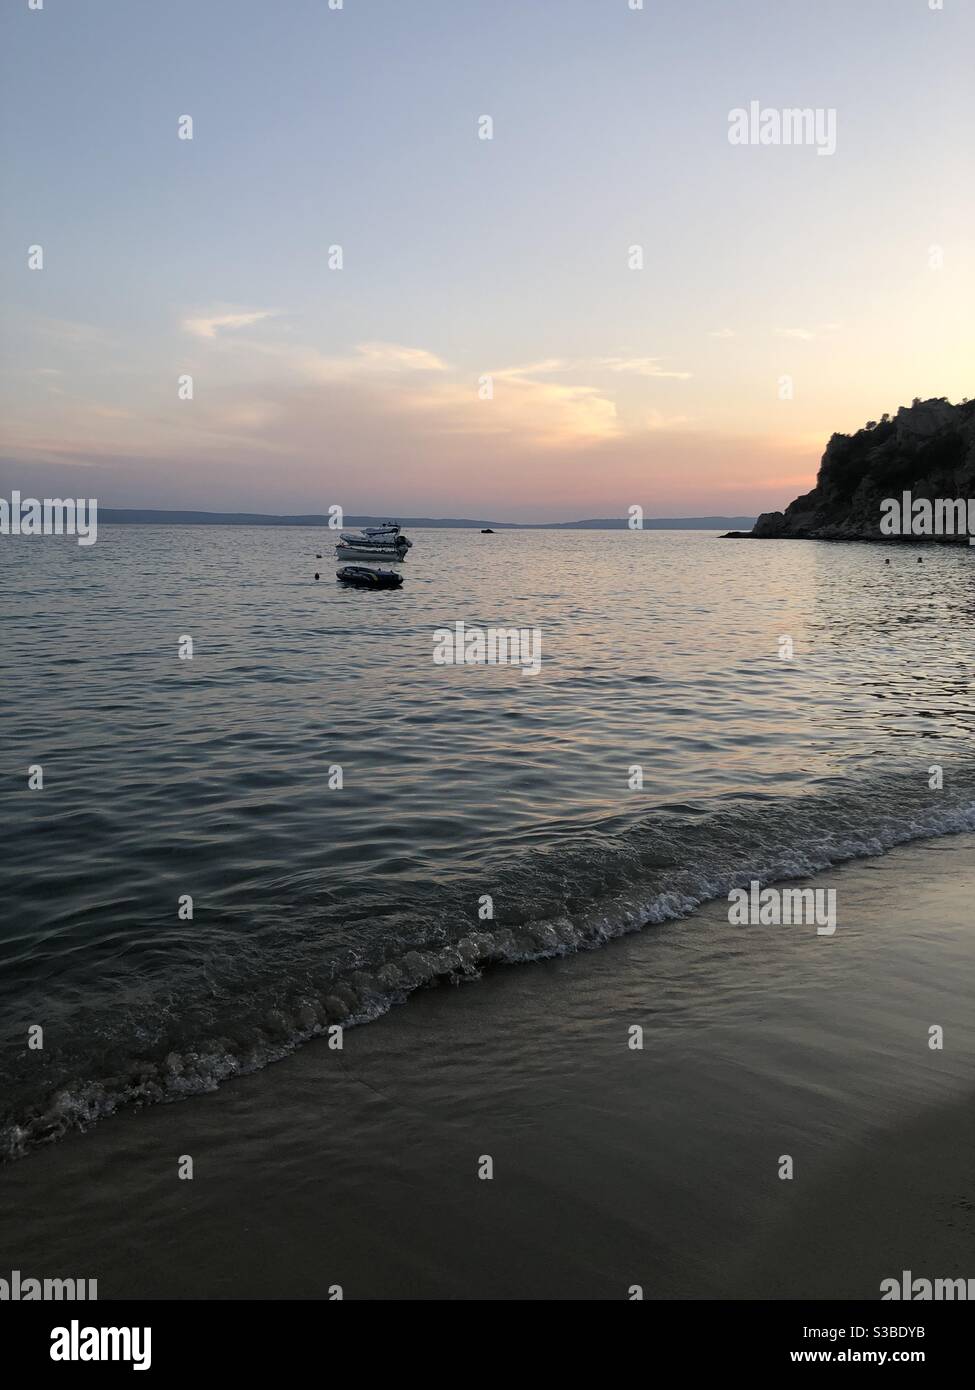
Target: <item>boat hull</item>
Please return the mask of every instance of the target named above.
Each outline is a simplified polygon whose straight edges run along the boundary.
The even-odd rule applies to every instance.
[[[408,552],[394,549],[389,547],[362,545],[347,545],[340,543],[336,546],[336,555],[343,560],[353,562],[362,559],[375,559],[393,562],[400,562],[405,559]]]

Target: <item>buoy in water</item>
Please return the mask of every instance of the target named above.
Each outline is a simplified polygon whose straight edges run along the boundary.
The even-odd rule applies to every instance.
[[[317,582],[320,578],[320,575],[317,571],[314,576],[314,577]]]

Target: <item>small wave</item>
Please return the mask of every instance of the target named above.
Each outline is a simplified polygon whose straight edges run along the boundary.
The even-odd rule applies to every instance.
[[[159,1055],[131,1058],[91,1081],[66,1083],[0,1126],[0,1162],[14,1160],[73,1131],[84,1130],[123,1107],[172,1102],[218,1089],[222,1083],[275,1063],[337,1024],[346,1027],[370,1023],[417,990],[440,982],[474,978],[488,966],[528,962],[597,948],[608,941],[651,925],[686,917],[700,906],[756,879],[764,883],[809,877],[847,861],[878,856],[901,843],[975,830],[975,799],[949,806],[921,804],[868,820],[865,808],[871,802],[862,795],[842,806],[810,798],[793,803],[790,809],[748,806],[666,825],[666,839],[638,845],[628,879],[618,891],[576,909],[512,925],[486,924],[436,946],[410,946],[369,969],[357,961],[322,988],[298,988],[234,1028]],[[795,838],[789,844],[777,840],[778,828],[788,823]],[[640,881],[638,865],[652,882]]]

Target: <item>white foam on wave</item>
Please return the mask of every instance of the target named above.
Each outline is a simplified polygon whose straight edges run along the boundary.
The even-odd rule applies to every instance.
[[[373,971],[355,970],[319,996],[304,996],[287,1012],[277,1008],[260,1019],[251,1043],[233,1046],[224,1039],[203,1039],[198,1047],[168,1054],[160,1061],[141,1059],[114,1075],[60,1089],[26,1115],[0,1130],[0,1162],[13,1160],[74,1130],[84,1130],[123,1107],[170,1102],[216,1090],[221,1084],[281,1060],[337,1022],[346,1028],[373,1021],[418,989],[445,980],[476,977],[487,965],[524,963],[594,949],[608,941],[649,926],[686,917],[699,907],[754,879],[764,883],[811,877],[846,861],[880,856],[900,844],[975,830],[975,800],[951,807],[925,806],[900,819],[887,817],[863,832],[832,833],[824,828],[799,845],[767,847],[745,863],[707,871],[699,868],[679,871],[680,884],[658,886],[644,897],[637,891],[575,917],[567,915],[532,922],[517,928],[498,925],[471,931],[456,941],[434,949],[411,949]]]

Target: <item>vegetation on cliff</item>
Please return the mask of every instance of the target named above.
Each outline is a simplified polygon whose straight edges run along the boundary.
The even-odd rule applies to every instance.
[[[893,418],[885,414],[879,422],[871,421],[854,435],[833,434],[823,456],[815,489],[793,501],[784,511],[761,514],[751,532],[731,532],[732,536],[845,540],[885,540],[881,527],[883,500],[909,493],[916,499],[975,499],[975,400],[953,405],[945,398],[936,398],[902,407]]]

